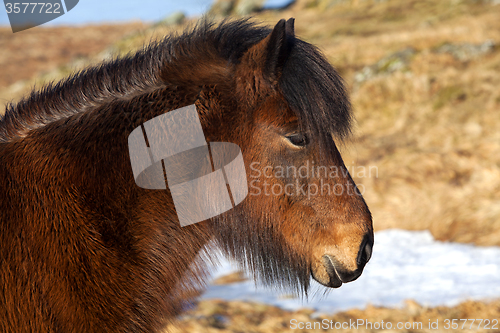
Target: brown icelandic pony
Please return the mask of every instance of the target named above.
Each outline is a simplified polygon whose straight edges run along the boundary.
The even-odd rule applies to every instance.
[[[272,29],[241,20],[214,25],[205,21],[178,37],[169,37],[134,54],[92,67],[32,94],[16,104],[9,105],[0,123],[0,332],[157,332],[181,311],[188,294],[202,286],[207,274],[211,243],[238,261],[260,282],[306,295],[311,277],[327,287],[337,287],[358,277],[371,254],[373,235],[370,211],[347,172],[334,140],[341,140],[350,132],[351,110],[342,79],[316,48],[294,36],[293,19],[281,21]],[[250,188],[248,197],[235,208],[217,217],[184,227],[180,226],[169,190],[148,190],[136,186],[132,171],[127,141],[130,133],[144,122],[163,113],[195,103],[207,142],[233,142],[241,147]],[[309,167],[313,164],[341,170],[336,177],[324,177],[316,172],[276,174],[278,167]],[[264,180],[272,187],[273,194],[263,191]],[[313,194],[311,185],[320,186],[324,191]],[[297,186],[293,191],[285,185]]]

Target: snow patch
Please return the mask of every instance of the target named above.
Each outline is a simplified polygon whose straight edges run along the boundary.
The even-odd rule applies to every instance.
[[[267,303],[291,310],[306,307],[312,308],[319,312],[330,313],[353,308],[364,308],[369,304],[380,306],[395,307],[402,306],[405,299],[412,299],[425,306],[434,306],[443,305],[452,306],[468,299],[488,299],[500,297],[500,247],[480,247],[464,244],[435,241],[429,231],[410,231],[393,229],[376,232],[373,255],[360,278],[337,289],[328,289],[313,281],[311,295],[308,301],[288,297],[270,289],[258,286],[252,281],[248,281],[226,285],[210,286],[202,296],[203,299],[218,298],[228,300],[243,300]],[[213,274],[214,279],[237,270],[237,265],[226,260],[221,260],[222,266]]]

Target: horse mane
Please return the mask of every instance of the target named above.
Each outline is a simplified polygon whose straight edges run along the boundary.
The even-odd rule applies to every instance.
[[[0,142],[6,142],[26,136],[30,131],[57,120],[71,116],[117,99],[126,99],[158,89],[171,84],[178,84],[166,70],[173,70],[171,65],[183,59],[182,63],[197,66],[210,65],[216,56],[221,63],[237,64],[244,52],[269,34],[271,29],[257,25],[245,19],[223,22],[217,25],[205,19],[192,28],[179,35],[172,35],[153,43],[134,54],[114,59],[78,72],[57,83],[49,83],[39,91],[33,90],[30,95],[24,98],[16,104],[11,103],[7,105],[5,114],[0,120]],[[296,113],[302,125],[322,142],[331,141],[331,134],[343,139],[350,132],[351,116],[350,103],[341,78],[331,66],[317,48],[303,41],[293,38],[293,45],[285,63],[279,82],[279,88],[292,109]]]

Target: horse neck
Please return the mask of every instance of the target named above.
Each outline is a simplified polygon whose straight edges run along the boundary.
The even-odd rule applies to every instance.
[[[166,190],[143,190],[136,185],[131,167],[128,148],[128,134],[144,121],[168,111],[194,103],[197,91],[170,86],[151,93],[140,95],[127,100],[116,100],[33,129],[27,136],[2,144],[2,170],[9,170],[4,184],[16,184],[16,189],[2,186],[7,192],[5,196],[24,200],[10,200],[13,206],[4,208],[17,213],[14,225],[20,225],[24,233],[44,235],[53,248],[53,262],[71,265],[62,245],[80,251],[77,256],[88,257],[90,262],[102,262],[100,274],[125,293],[119,297],[136,294],[140,298],[144,287],[154,286],[155,293],[147,296],[154,299],[143,302],[152,305],[147,310],[153,313],[162,309],[167,313],[176,311],[184,289],[191,287],[185,276],[193,277],[191,266],[200,251],[212,236],[205,222],[182,228],[177,219],[171,196]],[[115,267],[127,267],[126,271],[116,270]]]
[[[181,253],[183,265],[178,265],[179,259],[165,255],[163,261],[173,261],[164,267],[176,266],[177,272],[167,271],[163,276],[171,282],[181,280],[181,274],[195,258],[197,253],[211,237],[203,222],[182,229],[177,220],[173,203],[168,191],[150,191],[137,188],[132,172],[128,149],[128,135],[144,122],[168,111],[194,103],[200,96],[202,87],[220,80],[220,65],[209,66],[208,59],[195,63],[192,56],[178,57],[175,62],[166,62],[166,55],[157,47],[127,58],[90,69],[40,93],[34,94],[11,109],[0,123],[0,143],[3,139],[9,154],[4,154],[6,168],[12,171],[11,176],[23,186],[24,196],[33,198],[30,211],[36,211],[36,205],[48,205],[43,211],[50,211],[54,219],[47,219],[43,215],[30,217],[32,221],[41,219],[40,228],[54,229],[54,223],[65,224],[67,231],[76,233],[81,225],[103,228],[104,234],[109,226],[121,226],[116,229],[129,235],[125,242],[141,240],[141,244],[131,244],[132,249],[139,247],[145,256],[153,256],[159,253]],[[69,205],[73,211],[83,212],[78,223],[63,215]],[[201,118],[204,128],[210,125],[206,112]],[[48,189],[35,197],[34,188]],[[24,154],[30,152],[29,160]],[[17,207],[22,211],[28,207]]]

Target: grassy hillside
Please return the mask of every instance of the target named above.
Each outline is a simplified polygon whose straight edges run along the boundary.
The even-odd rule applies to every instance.
[[[334,66],[341,72],[349,86],[357,120],[352,142],[342,147],[345,163],[356,171],[353,175],[362,189],[373,214],[376,231],[385,228],[430,229],[437,239],[500,246],[500,6],[491,1],[472,1],[442,0],[438,1],[404,0],[370,1],[299,0],[285,11],[268,11],[255,14],[255,20],[272,25],[282,18],[295,17],[297,35],[321,48]],[[0,86],[0,103],[17,98],[35,83],[38,87],[46,80],[59,78],[71,71],[88,63],[94,63],[111,54],[128,52],[171,31],[183,29],[184,25],[126,29],[115,35],[117,41],[107,48],[103,45],[77,58],[60,58],[59,68],[41,74],[38,67],[33,67],[34,76],[15,83],[19,68],[27,65],[14,56],[24,51],[13,47],[24,35],[0,34],[0,44],[4,53],[2,65],[11,70],[0,75],[8,85]],[[357,171],[361,167],[373,166],[379,172],[368,177]],[[81,37],[82,46],[89,42]],[[27,39],[25,46],[35,43]],[[44,46],[39,45],[41,54]]]

